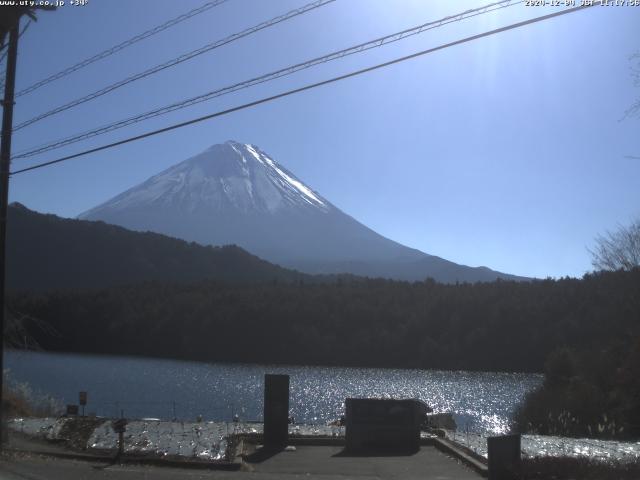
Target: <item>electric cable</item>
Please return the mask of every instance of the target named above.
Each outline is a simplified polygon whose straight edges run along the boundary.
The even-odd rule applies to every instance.
[[[109,85],[89,94],[71,101],[65,104],[43,113],[21,123],[14,127],[13,131],[19,130],[41,120],[92,100],[100,97],[119,88],[179,64],[215,49],[223,46],[252,34],[331,3],[337,0],[315,0],[315,1],[259,24],[181,55],[168,61]]]
[[[247,80],[218,89],[165,106],[62,139],[19,152],[12,159],[26,158],[75,143],[162,115],[247,88],[290,75],[297,72],[314,66],[385,45],[451,23],[522,3],[523,1],[502,0],[494,3],[436,20],[344,49],[272,72]]]
[[[389,61],[325,80],[300,87],[224,110],[148,132],[60,158],[10,172],[10,176],[42,168],[100,151],[109,149],[190,125],[269,102],[322,86],[330,84],[412,59],[431,53],[458,45],[466,43],[503,32],[571,13],[598,5],[599,1],[566,9],[505,26],[434,47]]]
[[[214,0],[199,7],[169,20],[164,23],[133,37],[73,65],[47,77],[19,91],[15,95],[16,98],[34,91],[41,87],[66,76],[91,64],[108,57],[140,41],[150,37],[195,16],[205,12],[227,1],[228,0]]]

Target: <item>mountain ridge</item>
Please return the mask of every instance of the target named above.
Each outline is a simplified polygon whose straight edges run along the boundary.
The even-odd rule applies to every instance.
[[[15,291],[34,290],[103,288],[112,286],[154,281],[180,283],[186,283],[210,280],[228,283],[269,283],[276,282],[291,283],[329,280],[286,269],[263,260],[234,245],[218,247],[201,245],[151,232],[133,232],[122,227],[99,222],[62,218],[55,215],[38,213],[18,203],[11,203],[8,210],[9,224],[7,235],[7,287]]]
[[[471,281],[491,281],[497,278],[512,280],[529,280],[525,278],[494,271],[485,267],[470,267],[458,264],[401,244],[381,235],[342,211],[255,145],[230,140],[222,144],[213,145],[201,153],[176,164],[80,215],[79,219],[100,220],[134,230],[156,232],[206,245],[236,244],[259,257],[287,268],[297,269],[310,274],[325,273],[347,273],[413,281],[430,277],[442,282]]]

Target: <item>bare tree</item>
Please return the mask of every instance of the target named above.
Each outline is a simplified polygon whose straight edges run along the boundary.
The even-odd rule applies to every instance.
[[[640,49],[633,54],[628,58],[631,63],[631,75],[633,79],[634,86],[640,88]],[[626,111],[622,119],[623,120],[632,117],[636,117],[640,116],[640,98],[638,98]],[[640,155],[627,155],[624,157],[631,159],[640,160]]]
[[[620,226],[616,231],[612,232],[607,231],[604,235],[599,235],[596,239],[596,246],[594,250],[589,250],[592,256],[592,264],[596,270],[630,270],[640,266],[640,218],[638,218],[627,226]]]
[[[640,51],[637,51],[629,57],[631,64],[631,74],[635,87],[640,88]],[[640,115],[640,97],[626,110],[624,118]]]

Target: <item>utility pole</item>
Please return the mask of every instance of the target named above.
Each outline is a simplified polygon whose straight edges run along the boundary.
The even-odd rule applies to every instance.
[[[33,12],[36,8],[51,10],[56,7],[31,7],[0,7],[0,44],[4,44],[5,36],[9,34],[7,57],[7,64],[4,95],[2,101],[3,111],[0,150],[0,452],[7,434],[4,416],[3,390],[4,382],[3,374],[4,370],[4,332],[6,320],[6,242],[9,180],[14,99],[20,19],[24,13],[35,20],[35,16]]]
[[[5,301],[6,287],[6,236],[10,163],[15,82],[18,42],[19,34],[18,30],[20,15],[17,15],[13,25],[2,26],[8,30],[9,38],[7,57],[7,65],[4,96],[2,102],[3,111],[0,153],[0,404],[2,408],[0,426],[0,450],[7,435],[4,414],[4,397],[3,393],[4,381],[3,375],[4,369],[3,365],[4,345],[4,331],[6,320],[6,305]]]

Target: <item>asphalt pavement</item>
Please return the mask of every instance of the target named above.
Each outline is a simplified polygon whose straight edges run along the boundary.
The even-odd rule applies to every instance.
[[[482,477],[456,460],[431,447],[422,447],[416,454],[401,456],[351,456],[344,454],[342,447],[332,446],[302,446],[290,451],[283,451],[275,454],[253,455],[240,471],[198,470],[182,468],[149,466],[63,459],[31,454],[13,454],[0,459],[0,480],[95,480],[187,479],[248,480],[252,479],[269,480],[281,479],[334,480],[354,479],[361,480],[413,479],[430,480],[476,480]]]

